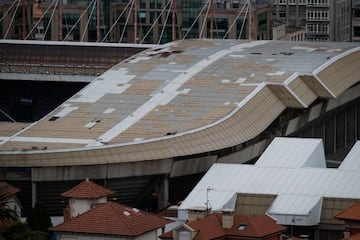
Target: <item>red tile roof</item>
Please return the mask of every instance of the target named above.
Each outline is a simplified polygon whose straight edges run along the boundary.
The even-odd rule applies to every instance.
[[[348,238],[346,239],[349,240],[360,240],[360,233],[358,233],[353,235],[352,235]]]
[[[97,234],[113,235],[132,236],[138,236],[142,234],[162,227],[171,222],[171,221],[156,215],[112,202],[108,202],[99,205],[95,208],[68,221],[54,227],[50,228],[50,230],[58,232],[88,233]]]
[[[188,226],[198,232],[193,240],[203,240],[214,239],[222,237],[236,237],[257,238],[261,238],[273,235],[280,234],[286,230],[286,227],[276,224],[276,221],[270,217],[266,215],[249,215],[235,214],[234,218],[234,222],[233,226],[229,229],[222,228],[222,223],[221,221],[222,217],[222,213],[213,213],[199,220],[187,223]],[[166,233],[160,237],[162,238],[167,239],[172,239],[168,233]],[[246,227],[242,230],[238,230],[239,225],[243,225]]]
[[[68,191],[65,192],[61,194],[62,196],[72,198],[77,198],[94,199],[106,196],[111,194],[114,193],[114,192],[99,185],[93,182],[88,179],[86,179]]]
[[[345,220],[360,220],[360,201],[349,208],[346,209],[335,216],[335,218]]]
[[[9,197],[15,194],[20,191],[19,189],[9,184],[4,182],[0,182],[0,186],[1,194],[4,194],[4,196]]]

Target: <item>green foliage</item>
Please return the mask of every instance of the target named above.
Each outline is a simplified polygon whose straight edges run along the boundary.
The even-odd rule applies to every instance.
[[[27,224],[19,222],[16,222],[12,224],[5,228],[0,230],[0,236],[4,237],[5,239],[18,240],[49,240],[52,236],[48,233],[40,231],[34,231],[30,229],[27,225]]]
[[[36,203],[35,207],[32,210],[31,214],[28,216],[27,221],[28,226],[34,231],[38,231],[49,232],[48,230],[52,225],[50,217],[44,205],[40,203]]]

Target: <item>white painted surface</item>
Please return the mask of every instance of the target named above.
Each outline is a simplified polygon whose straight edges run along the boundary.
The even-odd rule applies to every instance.
[[[275,141],[276,146],[269,146],[269,150],[265,151],[259,164],[252,165],[232,164],[214,164],[183,202],[179,208],[179,216],[186,217],[186,210],[195,206],[205,206],[207,188],[211,187],[213,190],[208,194],[208,198],[213,210],[221,210],[223,206],[227,206],[233,195],[238,193],[249,194],[267,194],[280,196],[279,201],[283,203],[287,202],[287,205],[277,204],[275,200],[273,207],[277,212],[284,217],[288,215],[297,214],[304,216],[301,224],[305,225],[318,221],[321,212],[321,203],[317,200],[324,197],[335,198],[343,198],[360,199],[360,168],[349,168],[360,152],[358,149],[360,143],[357,143],[356,147],[345,159],[342,166],[338,169],[329,169],[325,167],[325,159],[323,153],[322,147],[318,140],[308,139],[293,139],[289,141],[295,145],[285,144],[284,139],[280,139],[280,142]],[[297,207],[300,203],[304,204],[300,207]],[[266,159],[271,162],[269,163],[265,162]],[[285,163],[284,167],[279,163]],[[282,150],[277,147],[282,146]],[[310,143],[315,144],[312,147]]]

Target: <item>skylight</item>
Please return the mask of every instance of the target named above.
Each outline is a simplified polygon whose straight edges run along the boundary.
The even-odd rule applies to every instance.
[[[245,230],[245,229],[247,225],[245,224],[241,224],[238,226],[238,230],[241,231]]]

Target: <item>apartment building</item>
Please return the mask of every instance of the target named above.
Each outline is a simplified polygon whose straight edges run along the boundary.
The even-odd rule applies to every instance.
[[[134,43],[165,43],[176,39],[205,37],[212,38],[248,38],[250,29],[254,35],[252,39],[270,39],[271,33],[271,4],[264,0],[252,2],[251,6],[244,0],[178,0],[174,1],[166,0],[113,0],[109,1],[97,0],[19,0],[15,1],[5,0],[0,0],[0,16],[2,20],[0,28],[0,34],[2,38],[13,39],[24,39],[80,41],[84,42],[91,41]],[[253,21],[248,20],[251,15]],[[212,17],[209,15],[212,8]]]
[[[306,41],[350,41],[351,35],[351,0],[275,0],[273,11],[273,15],[275,19],[285,23],[287,28],[305,28]]]
[[[360,41],[360,0],[353,0],[352,3],[352,24],[351,35],[352,39],[351,40],[356,42]]]

